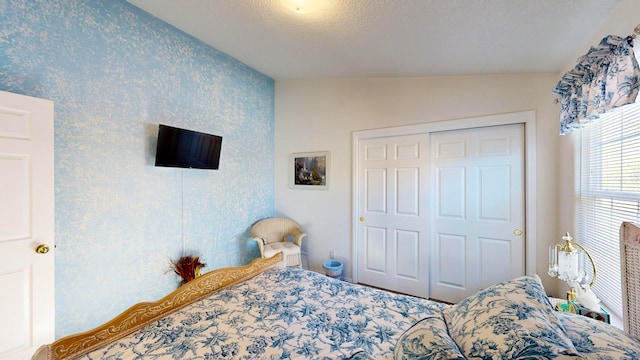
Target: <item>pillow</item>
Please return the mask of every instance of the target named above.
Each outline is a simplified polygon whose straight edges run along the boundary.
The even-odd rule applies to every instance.
[[[401,336],[397,342],[395,347],[394,358],[397,360],[420,359],[447,360],[465,360],[465,358],[459,350],[455,342],[450,337],[445,323],[443,317],[429,317],[420,320],[414,324],[406,331]]]
[[[640,359],[640,342],[633,336],[624,331],[603,322],[592,319],[588,317],[576,314],[560,312],[556,314],[564,326],[567,334],[584,359],[594,360],[599,359]]]
[[[453,339],[466,357],[470,359],[510,359],[581,358],[568,337],[562,324],[556,316],[538,276],[529,277],[525,276],[491,286],[464,300],[458,304],[445,308],[444,313],[445,320]]]

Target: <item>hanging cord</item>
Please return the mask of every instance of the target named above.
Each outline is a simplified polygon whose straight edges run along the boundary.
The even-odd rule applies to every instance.
[[[185,256],[186,252],[186,245],[184,231],[184,169],[181,169],[181,224],[182,246],[182,256]]]

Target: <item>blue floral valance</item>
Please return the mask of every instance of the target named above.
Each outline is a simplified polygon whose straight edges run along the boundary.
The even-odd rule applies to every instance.
[[[582,126],[591,121],[598,118],[600,114],[617,107],[635,102],[640,86],[640,68],[633,52],[633,39],[629,37],[624,38],[619,36],[609,35],[602,39],[599,45],[593,47],[584,55],[578,58],[576,67],[565,74],[551,93],[557,94],[560,105],[560,134],[563,135]]]

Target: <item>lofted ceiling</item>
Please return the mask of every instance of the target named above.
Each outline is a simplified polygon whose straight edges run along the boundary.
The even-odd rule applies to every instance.
[[[620,0],[129,0],[129,2],[232,57],[275,79],[304,79],[358,77],[402,77],[547,72],[559,72],[597,31],[617,5]]]

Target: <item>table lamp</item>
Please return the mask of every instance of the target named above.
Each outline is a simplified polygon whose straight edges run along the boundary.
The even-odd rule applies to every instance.
[[[568,231],[562,238],[565,243],[553,245],[549,249],[549,265],[548,274],[566,282],[572,287],[567,293],[567,301],[576,300],[580,301],[584,307],[599,309],[599,301],[595,295],[591,290],[591,286],[595,283],[596,277],[596,267],[592,257],[586,249],[581,245],[573,240]],[[587,273],[584,268],[583,254],[587,256],[593,269],[593,276],[589,282],[587,279]]]

